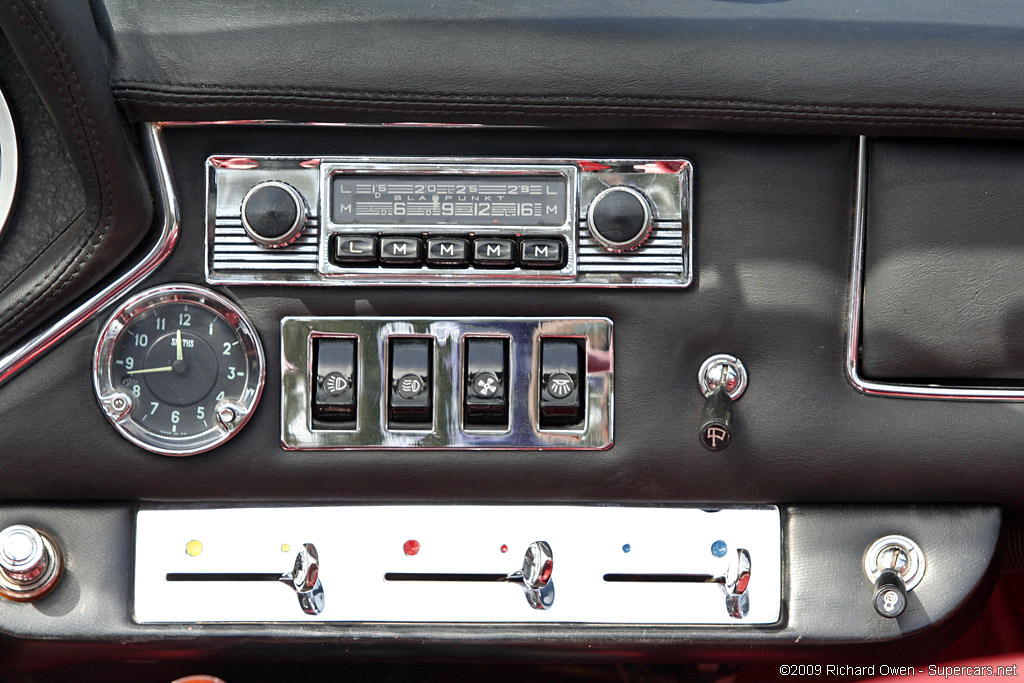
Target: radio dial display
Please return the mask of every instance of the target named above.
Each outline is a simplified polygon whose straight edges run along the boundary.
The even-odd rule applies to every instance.
[[[562,175],[540,176],[496,175],[417,175],[337,174],[332,177],[331,216],[333,223],[352,225],[392,225],[399,224],[420,225],[525,227],[562,226],[567,216],[567,179]]]

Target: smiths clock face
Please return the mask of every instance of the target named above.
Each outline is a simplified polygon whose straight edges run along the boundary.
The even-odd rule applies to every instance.
[[[184,285],[155,288],[130,299],[106,324],[97,348],[95,385],[102,408],[121,433],[140,446],[163,454],[184,455],[208,450],[229,438],[245,422],[258,400],[264,377],[264,359],[257,335],[242,313],[231,303],[211,291]]]

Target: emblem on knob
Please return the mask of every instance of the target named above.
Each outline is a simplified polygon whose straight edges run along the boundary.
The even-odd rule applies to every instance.
[[[630,187],[619,186],[606,189],[597,195],[591,202],[588,213],[588,227],[595,240],[609,251],[616,252],[632,251],[642,245],[650,235],[653,225],[653,219],[650,203],[644,195]]]
[[[273,248],[285,247],[297,239],[301,233],[307,217],[306,202],[294,187],[279,181],[267,181],[255,185],[245,196],[241,205],[241,217],[243,228],[252,240],[266,247]]]

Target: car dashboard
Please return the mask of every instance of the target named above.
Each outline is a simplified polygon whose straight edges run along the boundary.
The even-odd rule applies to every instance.
[[[859,675],[883,660],[920,665],[962,634],[1020,566],[1020,408],[1024,393],[1021,329],[1021,72],[1016,66],[1024,13],[997,1],[939,10],[924,3],[725,2],[567,3],[289,3],[11,0],[0,7],[0,679],[165,680],[207,669],[254,681],[278,671],[383,673],[365,666],[402,666],[402,679],[426,680],[498,661],[478,676],[566,676],[544,666],[660,666],[668,680],[711,680],[747,666],[850,664]]]

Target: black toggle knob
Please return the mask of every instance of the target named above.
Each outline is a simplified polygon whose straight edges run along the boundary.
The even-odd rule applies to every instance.
[[[726,384],[722,383],[712,391],[705,401],[701,416],[699,436],[701,444],[707,449],[714,452],[721,451],[728,447],[731,441],[732,401],[728,393]]]
[[[898,572],[892,569],[886,569],[881,572],[874,584],[875,588],[873,602],[875,610],[882,616],[888,618],[897,618],[905,611],[907,604],[907,590],[904,581]]]

